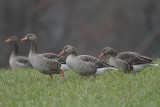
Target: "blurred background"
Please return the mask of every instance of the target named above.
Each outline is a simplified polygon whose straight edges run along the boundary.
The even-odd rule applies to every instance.
[[[8,67],[8,60],[13,48],[13,44],[11,43],[7,44],[3,41],[9,37],[9,36],[14,35],[18,36],[19,40],[23,37],[30,33],[35,33],[38,37],[38,53],[51,52],[58,53],[62,50],[65,45],[69,44],[73,46],[78,50],[78,54],[89,54],[98,57],[104,47],[108,46],[115,48],[119,52],[128,50],[133,51],[152,57],[160,57],[160,0],[0,0],[0,61],[0,68],[4,67]],[[27,42],[22,43],[19,41],[19,55],[23,55],[27,56],[31,45]]]

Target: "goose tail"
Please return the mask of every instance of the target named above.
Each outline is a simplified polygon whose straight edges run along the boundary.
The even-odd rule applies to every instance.
[[[119,70],[113,67],[106,67],[104,68],[98,68],[96,74],[94,75],[100,75],[109,70],[114,70],[118,71]]]
[[[148,65],[154,66],[158,66],[159,65],[155,63],[152,63]]]

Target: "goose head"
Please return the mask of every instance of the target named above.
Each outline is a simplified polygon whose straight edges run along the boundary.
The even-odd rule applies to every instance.
[[[29,41],[34,42],[32,41],[37,41],[37,36],[34,34],[28,34],[28,35],[21,39],[21,41]]]
[[[116,50],[112,48],[108,47],[104,48],[100,56],[98,57],[101,58],[104,56],[111,56],[115,57],[117,54]]]
[[[17,42],[18,40],[17,36],[10,36],[9,38],[5,40],[5,43],[13,42]]]
[[[76,50],[73,46],[67,45],[63,48],[63,51],[59,54],[63,55],[61,54],[66,54],[71,55],[69,54],[74,55],[76,56],[77,55],[77,51]]]

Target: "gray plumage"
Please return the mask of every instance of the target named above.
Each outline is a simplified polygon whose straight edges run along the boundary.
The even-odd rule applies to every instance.
[[[144,64],[148,63],[152,63],[153,59],[146,57],[134,52],[128,52],[130,51],[126,52],[123,52],[117,55],[116,57],[119,59],[123,60],[132,65]]]
[[[52,53],[45,53],[40,55],[48,59],[54,59],[58,61],[58,62],[62,64],[66,64],[66,57],[58,54]]]
[[[60,73],[60,69],[61,65],[57,60],[53,59],[49,59],[43,56],[43,54],[39,54],[30,52],[28,57],[30,61],[34,68],[41,72],[41,73],[50,75],[55,74],[59,74]]]
[[[138,72],[145,68],[146,67],[152,65],[156,66],[159,64],[154,64],[153,61],[153,59],[147,57],[134,52],[123,52],[119,54],[117,54],[117,52],[113,49],[109,47],[105,47],[107,48],[104,48],[102,53],[101,56],[109,55],[110,56],[109,60],[109,64],[110,64],[118,69],[120,70],[118,71],[124,71],[125,73],[134,72]]]
[[[38,54],[37,51],[37,37],[33,34],[28,34],[24,39],[23,37],[22,41],[26,41],[26,40],[31,42],[31,47],[30,52],[28,57],[30,62],[31,62],[32,66],[40,72],[44,74],[50,75],[50,76],[52,79],[54,74],[58,74],[62,73],[62,76],[64,76],[63,68],[62,70],[61,68],[61,64],[64,63],[65,63],[65,57],[62,56],[57,54],[51,53]]]
[[[97,72],[99,68],[104,68],[103,71],[109,69],[115,69],[106,63],[102,61],[95,57],[87,55],[79,55],[78,57],[76,49],[73,47],[69,45],[68,45],[64,47],[64,54],[68,54],[68,56],[66,60],[66,63],[69,67],[70,68],[76,72],[78,74],[82,76],[84,76],[95,75]]]
[[[23,68],[32,67],[32,66],[27,57],[21,56],[16,55],[18,54],[18,38],[16,36],[12,36],[10,37],[5,41],[6,43],[11,42],[15,43],[14,44],[14,48],[12,54],[10,56],[9,60],[9,64],[12,69],[16,69]]]

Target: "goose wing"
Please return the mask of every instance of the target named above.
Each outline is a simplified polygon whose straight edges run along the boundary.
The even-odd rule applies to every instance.
[[[122,52],[124,53],[120,53],[117,57],[119,59],[128,63],[128,64],[135,65],[144,64],[153,62],[151,61],[153,60],[149,58],[141,55],[137,53],[131,52]]]
[[[61,64],[55,59],[49,59],[44,57],[43,56],[41,61],[45,62],[44,63],[45,68],[44,66],[45,70],[52,71],[56,70],[60,70],[61,66]]]
[[[102,61],[95,57],[87,55],[82,55],[81,54],[80,59],[86,62],[90,62],[95,64],[96,68],[110,67],[112,67],[110,65],[103,61]]]
[[[101,61],[97,58],[89,55],[80,55],[79,57],[82,61],[95,63],[98,61]]]
[[[103,61],[97,61],[95,64],[97,68],[112,67],[114,67],[110,65]]]
[[[138,56],[140,57],[136,57],[128,61],[129,64],[135,65],[144,64],[151,63],[152,61],[153,60],[144,56]]]
[[[43,57],[49,59],[54,59],[58,61],[58,62],[62,64],[66,64],[66,57],[58,54],[52,53],[46,53],[42,54],[39,54]]]
[[[19,56],[18,58],[17,56],[16,64],[23,67],[32,67],[32,66],[27,57],[25,57]]]

